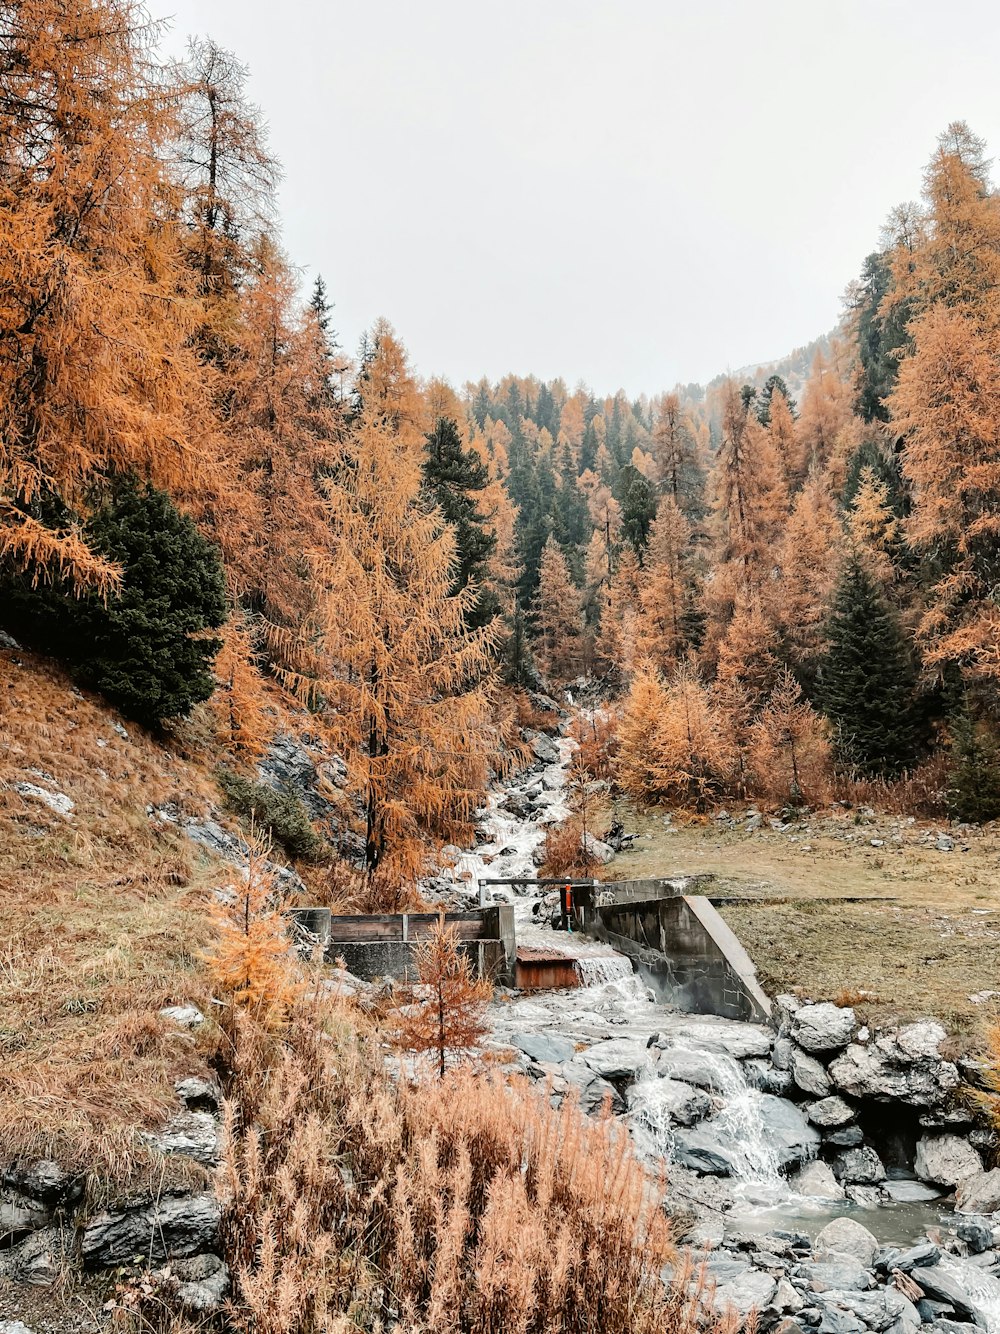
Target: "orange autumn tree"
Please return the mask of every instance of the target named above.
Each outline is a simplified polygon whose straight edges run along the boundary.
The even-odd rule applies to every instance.
[[[1000,620],[996,600],[1000,543],[1000,287],[1000,204],[990,185],[984,143],[958,122],[943,135],[925,176],[925,208],[916,226],[897,238],[892,267],[897,289],[887,300],[909,299],[917,313],[908,326],[913,350],[902,359],[897,387],[888,400],[894,426],[904,437],[903,472],[911,491],[912,509],[905,525],[906,538],[925,558],[929,577],[918,634],[926,664],[940,672],[953,663],[972,681],[1000,680]]]
[[[785,657],[804,679],[813,680],[826,647],[825,626],[842,555],[843,528],[824,477],[815,469],[810,472],[796,498],[777,551],[777,564],[780,571],[779,591],[774,600],[774,618],[781,635]]]
[[[765,599],[775,565],[776,546],[787,517],[788,495],[782,470],[769,434],[742,400],[738,386],[730,379],[722,389],[722,438],[713,469],[712,482],[714,501],[714,560],[710,577],[706,580],[704,598],[708,620],[705,659],[712,663],[738,601],[752,598]]]
[[[642,573],[634,548],[626,543],[618,558],[617,566],[604,587],[599,632],[596,645],[597,655],[626,681],[631,677],[636,661],[636,643],[638,631],[639,601]]]
[[[349,787],[363,807],[366,870],[370,903],[388,909],[402,903],[424,865],[428,840],[461,841],[470,831],[474,811],[482,801],[491,768],[502,753],[506,723],[493,693],[495,628],[467,629],[466,619],[475,590],[452,595],[455,538],[423,495],[421,467],[425,425],[423,404],[401,345],[384,322],[369,340],[356,382],[356,413],[350,430],[339,443],[325,490],[328,529],[327,550],[311,554],[318,601],[315,634],[325,670],[317,683],[304,677],[299,688],[314,695],[333,745],[346,760]]]
[[[758,791],[771,800],[789,801],[794,805],[819,802],[829,796],[829,779],[832,769],[827,725],[803,698],[801,688],[787,668],[783,668],[777,682],[753,727],[752,766],[757,779]]]
[[[117,567],[88,548],[72,516],[85,516],[107,474],[134,472],[168,491],[195,472],[187,428],[187,412],[198,374],[189,341],[194,315],[188,296],[162,151],[170,125],[149,47],[155,30],[132,0],[96,0],[56,6],[46,0],[20,0],[0,8],[0,385],[0,558],[107,593],[118,583]]]
[[[400,1048],[420,1054],[431,1053],[436,1057],[439,1078],[445,1079],[448,1053],[459,1054],[476,1048],[491,1029],[486,1019],[486,1008],[492,996],[492,988],[488,980],[473,977],[468,956],[460,950],[456,927],[444,925],[443,919],[425,943],[417,947],[415,962],[421,990],[394,1016],[393,1040]]]
[[[573,583],[567,561],[557,541],[550,535],[542,551],[538,589],[533,609],[536,636],[535,651],[542,672],[555,680],[568,680],[577,674],[582,667],[583,635],[582,600],[580,592]]]
[[[285,1023],[290,1008],[303,991],[299,966],[287,931],[288,921],[275,879],[267,859],[268,847],[252,829],[247,849],[246,879],[242,885],[232,891],[230,897],[214,902],[211,913],[216,932],[216,943],[205,959],[214,984],[239,1008],[248,1011],[268,1028],[277,1029]]]
[[[697,440],[689,420],[676,393],[663,395],[658,405],[652,436],[652,449],[657,481],[663,494],[670,497],[686,516],[700,505],[702,481]]]
[[[649,658],[662,669],[677,663],[683,655],[688,639],[686,618],[691,596],[691,580],[688,572],[691,526],[671,493],[661,500],[651,531],[639,593],[639,610],[636,649],[639,656]]]

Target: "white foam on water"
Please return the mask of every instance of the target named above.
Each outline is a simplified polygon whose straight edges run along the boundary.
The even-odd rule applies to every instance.
[[[623,955],[613,954],[596,954],[591,956],[583,955],[575,960],[574,967],[580,979],[580,985],[585,988],[600,987],[610,982],[633,977],[631,961]]]

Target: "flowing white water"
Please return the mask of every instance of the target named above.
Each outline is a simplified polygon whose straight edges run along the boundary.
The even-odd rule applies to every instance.
[[[574,968],[580,979],[580,985],[585,988],[602,986],[609,982],[633,977],[632,963],[624,956],[616,954],[599,954],[579,957],[575,960]]]
[[[540,891],[527,885],[518,893],[514,887],[484,887],[488,893],[514,902],[518,944],[553,950],[572,958],[582,986],[576,990],[532,993],[504,1004],[496,1014],[497,1036],[506,1030],[561,1034],[583,1044],[617,1036],[643,1039],[665,1029],[672,1034],[672,1050],[687,1050],[711,1069],[711,1093],[717,1104],[709,1123],[733,1162],[730,1182],[738,1204],[728,1216],[732,1225],[765,1231],[773,1227],[792,1226],[811,1230],[843,1212],[857,1216],[852,1205],[799,1195],[779,1172],[777,1154],[766,1134],[760,1112],[762,1094],[748,1085],[742,1064],[713,1044],[713,1025],[728,1022],[681,1015],[658,1003],[624,956],[582,935],[551,931],[545,915],[532,912]],[[537,877],[536,861],[548,830],[569,815],[564,784],[573,742],[558,741],[559,760],[493,794],[480,820],[482,843],[457,859],[455,871],[471,901],[478,901],[482,880],[522,877],[528,883]],[[934,1204],[892,1206],[862,1217],[884,1240],[907,1244],[941,1217]],[[667,1163],[673,1158],[675,1130],[668,1111],[669,1098],[658,1101],[653,1087],[642,1105],[641,1119]],[[990,1314],[990,1334],[1000,1334],[1000,1286],[983,1293],[979,1301]],[[499,808],[511,795],[532,803],[531,815],[518,816]],[[649,1076],[650,1083],[666,1088],[665,1082]]]

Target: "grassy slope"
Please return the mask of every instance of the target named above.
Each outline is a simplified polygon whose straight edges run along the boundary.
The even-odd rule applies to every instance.
[[[207,1024],[198,1038],[158,1018],[160,1007],[189,1001],[209,1008],[200,955],[207,939],[206,902],[211,887],[231,881],[233,870],[210,865],[182,835],[146,816],[147,803],[169,802],[201,814],[217,795],[203,766],[183,759],[130,724],[121,736],[117,715],[78,691],[48,664],[20,651],[0,650],[0,919],[0,1047],[4,1076],[0,1089],[0,1166],[19,1155],[40,1153],[82,1163],[124,1182],[145,1164],[137,1127],[158,1122],[177,1105],[172,1084],[177,1077],[206,1072],[212,1037]],[[17,792],[18,782],[64,793],[76,804],[69,819],[51,810],[39,798]]]
[[[619,857],[610,869],[616,879],[709,871],[720,878],[720,892],[759,898],[787,897],[789,902],[723,906],[720,911],[742,939],[770,992],[795,989],[815,999],[847,998],[859,991],[869,993],[857,1008],[878,1024],[900,1017],[935,1015],[967,1045],[979,1046],[998,1011],[992,1004],[974,1004],[969,995],[1000,988],[1000,840],[996,827],[955,834],[955,851],[942,853],[934,848],[935,827],[883,817],[856,823],[854,812],[827,815],[780,834],[767,826],[753,834],[721,829],[713,821],[668,829],[660,813],[636,814],[626,809],[619,812],[627,827],[642,834],[634,850]],[[843,902],[855,897],[893,901],[858,903]]]

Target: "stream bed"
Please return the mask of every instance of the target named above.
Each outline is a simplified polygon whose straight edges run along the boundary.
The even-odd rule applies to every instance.
[[[804,1006],[800,1023],[794,998],[779,998],[778,1028],[679,1010],[643,982],[629,960],[601,942],[551,929],[547,899],[532,885],[483,885],[496,878],[534,880],[547,831],[568,816],[565,781],[572,742],[545,739],[536,748],[539,764],[493,796],[479,817],[479,845],[455,858],[452,885],[469,903],[502,899],[514,905],[518,944],[573,958],[580,985],[572,989],[500,993],[492,1007],[493,1047],[515,1054],[512,1065],[539,1081],[555,1104],[571,1095],[591,1114],[609,1106],[631,1134],[637,1154],[657,1172],[666,1167],[668,1207],[677,1221],[678,1237],[711,1256],[740,1255],[746,1272],[727,1295],[736,1305],[773,1299],[783,1272],[790,1288],[814,1260],[828,1254],[828,1227],[861,1226],[874,1245],[859,1285],[885,1294],[886,1309],[899,1301],[889,1273],[899,1250],[931,1301],[920,1314],[910,1302],[896,1331],[949,1313],[1000,1334],[1000,1228],[986,1215],[977,1234],[963,1231],[950,1186],[916,1180],[911,1161],[886,1167],[859,1122],[866,1099],[862,1076],[877,1044],[857,1028],[850,1010],[842,1039],[807,1052],[808,1011],[837,1010],[834,1006]],[[950,1066],[936,1054],[943,1031],[928,1020],[894,1036],[878,1059],[895,1061],[891,1074],[899,1085],[901,1123],[916,1126],[921,1108],[928,1109],[919,1135],[955,1140],[945,1113]],[[838,1054],[860,1063],[858,1094],[830,1084]],[[843,1300],[837,1312],[855,1312],[853,1329],[885,1329],[893,1322],[865,1324],[847,1296],[829,1291]],[[781,1246],[790,1248],[779,1269],[766,1269]],[[934,1281],[955,1300],[934,1302]],[[762,1259],[744,1266],[745,1253],[756,1246]],[[795,1313],[810,1295],[799,1293],[798,1304],[779,1309]],[[960,1238],[979,1235],[975,1246]]]

